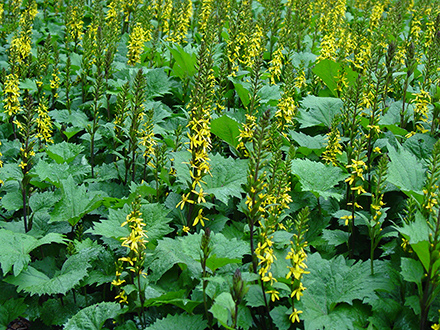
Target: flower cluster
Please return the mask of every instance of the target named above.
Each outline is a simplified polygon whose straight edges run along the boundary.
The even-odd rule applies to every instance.
[[[128,65],[134,65],[140,62],[141,57],[144,47],[144,43],[150,40],[150,32],[144,29],[141,23],[137,23],[133,28],[131,32],[129,37],[128,50]]]
[[[363,177],[364,171],[368,171],[368,167],[364,161],[360,159],[357,160],[352,158],[351,163],[352,164],[345,166],[349,169],[351,169],[351,173],[349,177],[345,180],[350,186],[351,191],[356,191],[359,195],[366,192],[363,186],[363,182],[365,181],[364,175]]]
[[[336,158],[337,156],[342,154],[342,147],[340,143],[341,140],[339,131],[336,124],[332,124],[332,127],[330,132],[326,134],[327,143],[326,150],[322,153],[322,158],[327,164],[331,164],[330,163],[334,166],[338,166],[338,162]],[[336,121],[333,122],[336,123]]]
[[[286,279],[290,279],[291,295],[290,295],[292,306],[292,312],[289,317],[292,323],[300,322],[299,315],[302,311],[297,310],[295,307],[295,302],[300,300],[302,293],[306,288],[303,286],[302,281],[303,275],[308,274],[307,267],[305,263],[307,256],[305,249],[307,247],[307,243],[305,240],[305,235],[308,229],[307,223],[308,221],[310,212],[307,207],[300,211],[295,222],[295,226],[296,232],[293,236],[293,240],[291,242],[291,247],[285,259],[291,264],[287,267],[289,271],[286,276]]]
[[[424,134],[429,131],[423,127],[423,123],[428,123],[429,106],[431,103],[431,98],[430,93],[422,89],[419,93],[414,94],[415,96],[414,102],[415,106],[414,111],[414,122],[416,130]]]
[[[8,114],[10,117],[15,115],[21,111],[20,108],[19,96],[20,98],[19,81],[17,74],[9,74],[6,79],[3,92],[5,97],[4,102],[4,112]]]
[[[125,270],[127,270],[132,273],[136,277],[147,275],[144,271],[145,251],[148,236],[146,234],[144,227],[146,226],[142,218],[142,214],[140,211],[141,200],[139,195],[132,204],[132,212],[126,216],[126,221],[121,224],[121,228],[128,225],[130,229],[130,233],[127,237],[123,237],[121,245],[128,248],[128,256],[122,257],[118,259],[116,274],[116,279],[112,281],[112,285],[119,287],[127,281],[121,278]],[[127,294],[123,288],[115,298],[120,303],[128,303]]]
[[[36,137],[40,139],[40,141],[44,141],[46,143],[53,143],[52,134],[52,120],[48,114],[48,110],[47,99],[43,96],[40,101],[37,109],[37,113],[38,117],[36,120],[37,128],[37,132]]]

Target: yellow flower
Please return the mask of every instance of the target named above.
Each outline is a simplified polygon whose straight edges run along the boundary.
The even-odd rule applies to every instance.
[[[440,330],[440,325],[438,324],[434,324],[430,327],[434,330]]]
[[[266,291],[266,293],[271,295],[271,301],[274,302],[275,300],[279,300],[279,292],[275,290],[270,290]]]
[[[183,210],[185,203],[195,204],[194,203],[194,201],[189,199],[189,197],[190,193],[182,195],[182,199],[176,206],[177,209],[180,205],[181,210]]]
[[[197,216],[194,221],[193,224],[193,226],[196,226],[199,221],[203,227],[204,225],[204,220],[209,220],[205,217],[203,217],[203,213],[202,215],[203,209],[200,209]]]
[[[191,229],[187,226],[183,226],[182,231],[186,233],[188,233],[190,230]]]
[[[299,311],[295,308],[292,314],[290,314],[289,319],[292,323],[299,322],[300,322],[299,315],[303,311]]]
[[[118,280],[114,280],[110,283],[115,286],[119,286],[126,282],[125,280],[117,279]]]

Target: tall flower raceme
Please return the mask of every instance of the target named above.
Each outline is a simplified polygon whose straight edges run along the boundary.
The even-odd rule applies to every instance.
[[[429,124],[428,119],[429,121],[429,107],[431,104],[431,98],[430,93],[422,89],[417,93],[413,94],[415,97],[413,101],[414,105],[415,105],[414,110],[414,118],[413,120],[415,128],[414,130],[423,133],[430,131],[424,126]]]
[[[350,162],[346,167],[350,174],[350,175],[345,181],[347,184],[347,205],[350,210],[350,214],[341,217],[341,219],[345,220],[345,225],[349,226],[350,238],[349,247],[351,256],[353,252],[355,239],[354,234],[354,224],[357,210],[362,209],[362,206],[357,202],[360,195],[367,193],[364,187],[366,180],[364,174],[368,172],[367,158],[364,151],[365,147],[365,141],[359,136],[354,143],[352,153],[350,158]]]
[[[0,24],[4,23],[3,22],[4,5],[3,3],[0,3]]]
[[[4,111],[9,117],[13,117],[20,112],[20,104],[19,97],[20,99],[19,79],[17,75],[11,72],[6,78],[3,91],[4,95]]]
[[[177,17],[175,21],[175,25],[173,30],[167,39],[175,43],[181,43],[186,40],[187,35],[193,14],[193,5],[192,0],[187,0],[180,3],[179,9],[177,12]]]
[[[248,59],[243,56],[248,56],[248,52],[246,50],[249,43],[249,36],[252,32],[251,26],[253,14],[251,8],[251,0],[243,0],[240,4],[237,12],[231,20],[229,32],[229,38],[227,41],[226,54],[229,61],[228,66],[228,71],[231,76],[235,76],[237,71],[239,70],[240,64],[242,62],[248,63]],[[256,29],[255,34],[259,33]]]
[[[278,281],[272,275],[271,267],[275,262],[273,235],[278,229],[287,229],[280,221],[283,211],[289,208],[288,204],[293,202],[289,194],[290,190],[290,184],[289,180],[291,163],[289,154],[283,161],[284,155],[281,150],[282,142],[281,136],[276,125],[271,125],[270,134],[270,140],[268,148],[271,151],[272,157],[268,164],[268,170],[265,189],[257,196],[263,200],[261,207],[261,218],[258,222],[259,226],[259,241],[255,250],[255,254],[258,259],[258,273],[263,283],[263,289],[267,293],[271,295],[272,302],[279,299],[279,292],[273,287],[273,283]]]
[[[11,46],[9,51],[10,61],[14,66],[16,63],[21,64],[25,62],[31,51],[31,42],[32,28],[34,19],[38,12],[37,8],[37,4],[33,1],[28,6],[22,14],[19,21],[20,31],[19,33],[15,35],[11,42]]]
[[[277,121],[277,125],[281,132],[285,132],[289,128],[290,128],[293,122],[292,120],[296,113],[297,109],[297,104],[295,100],[296,90],[303,82],[299,83],[297,74],[296,76],[294,68],[291,62],[289,61],[285,64],[285,69],[283,75],[283,79],[284,83],[282,87],[283,92],[278,102],[277,107],[275,114]]]
[[[279,80],[282,72],[284,56],[283,53],[284,47],[280,44],[273,54],[272,60],[271,60],[269,64],[270,80],[271,84],[276,84],[276,81]]]
[[[74,42],[74,48],[76,51],[78,44],[82,39],[84,33],[83,28],[84,30],[84,24],[83,20],[84,14],[84,5],[83,1],[79,0],[78,1],[74,1],[71,5],[67,7],[65,14],[65,18],[66,34],[67,41],[66,46],[68,47],[70,41]]]
[[[385,204],[383,200],[386,183],[388,164],[388,159],[386,155],[383,155],[378,162],[377,170],[373,178],[372,196],[370,206],[370,219],[367,221],[368,231],[370,238],[370,262],[371,274],[374,275],[374,252],[383,236],[382,233],[382,226],[386,215]]]
[[[191,94],[191,98],[188,106],[190,119],[188,124],[189,132],[187,133],[189,140],[189,146],[188,150],[191,154],[190,167],[190,175],[192,180],[188,191],[182,195],[182,199],[176,206],[184,209],[185,204],[189,204],[186,223],[184,227],[185,231],[199,223],[203,226],[206,219],[203,214],[203,208],[197,204],[205,202],[205,195],[201,184],[205,175],[210,174],[210,159],[208,153],[211,147],[211,136],[210,127],[211,113],[214,99],[215,83],[212,52],[213,38],[212,31],[209,29],[203,40],[199,51],[197,64],[198,68],[198,72],[195,84]]]
[[[310,212],[307,207],[300,211],[294,224],[295,233],[291,242],[291,247],[286,257],[290,264],[288,267],[288,272],[286,276],[286,279],[290,280],[292,312],[289,317],[291,323],[300,322],[299,315],[303,312],[295,308],[295,303],[300,300],[304,290],[306,289],[303,285],[302,280],[303,276],[309,273],[306,269],[307,267],[305,263],[307,256],[305,249],[307,247],[307,243],[305,240],[305,235],[308,229],[307,223],[309,219]]]
[[[200,33],[204,33],[206,31],[209,19],[210,16],[214,9],[214,0],[203,0],[201,3],[201,8],[198,17],[199,31]]]
[[[37,132],[36,137],[41,141],[45,143],[53,143],[52,133],[53,133],[52,127],[53,127],[52,121],[48,113],[48,106],[46,97],[42,96],[40,99],[39,104],[36,111],[38,116],[36,120],[37,128]]]
[[[146,255],[145,252],[148,237],[146,233],[144,220],[140,211],[141,207],[141,196],[137,196],[135,200],[132,204],[132,211],[126,216],[126,221],[121,224],[121,227],[129,227],[130,231],[129,235],[121,238],[122,242],[122,247],[126,247],[128,252],[126,256],[120,257],[117,262],[116,279],[112,281],[112,285],[119,288],[119,292],[115,299],[122,304],[128,304],[129,297],[123,286],[131,284],[134,285],[141,308],[139,315],[142,323],[145,327],[145,321],[143,313],[145,296],[143,291],[145,290],[141,282],[141,277],[146,277],[145,267],[144,267]]]
[[[145,30],[141,23],[137,23],[133,28],[130,34],[128,46],[128,65],[134,65],[140,62],[141,57],[144,47],[144,43],[151,39],[150,32],[149,30]]]
[[[339,121],[335,120],[332,122],[332,126],[330,132],[326,134],[327,143],[325,151],[321,154],[322,159],[328,164],[332,164],[334,166],[339,166],[339,163],[337,159],[338,155],[342,155],[342,146],[340,143],[341,139],[339,130],[337,126]]]

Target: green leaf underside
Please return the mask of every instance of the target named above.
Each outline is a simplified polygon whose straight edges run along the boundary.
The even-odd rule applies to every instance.
[[[340,256],[330,260],[323,259],[317,252],[308,256],[307,262],[309,274],[304,275],[304,285],[307,289],[301,299],[301,307],[303,311],[301,318],[305,320],[305,329],[319,329],[325,326],[326,330],[330,324],[330,329],[352,329],[353,319],[347,315],[347,310],[343,307],[342,303],[353,305],[355,300],[362,301],[367,298],[378,299],[375,290],[383,289],[384,284],[379,281],[370,275],[370,267],[369,262],[358,262],[354,264]]]
[[[404,192],[408,192],[412,191],[421,194],[425,178],[425,172],[422,163],[410,152],[402,148],[398,150],[388,145],[390,162],[387,180],[391,183],[398,187]]]
[[[36,294],[42,296],[40,295],[64,294],[80,282],[88,273],[87,269],[91,266],[83,253],[81,253],[69,257],[65,262],[58,274],[51,278],[42,272],[31,266],[29,266],[17,276],[9,276],[3,281],[17,286],[17,290],[26,292],[32,295]]]
[[[51,221],[68,221],[71,226],[73,226],[80,221],[83,216],[97,208],[101,205],[102,201],[101,197],[94,193],[88,192],[85,184],[78,186],[71,175],[65,180],[61,180],[62,188],[62,198],[54,207],[54,209],[51,213]]]
[[[199,256],[193,252],[199,249],[202,234],[193,234],[183,237],[179,237],[175,239],[165,238],[159,241],[154,253],[147,259],[147,263],[152,272],[149,276],[150,281],[154,282],[160,279],[164,273],[170,269],[173,265],[182,263],[187,265],[191,278],[200,278],[202,269],[198,260]],[[213,248],[212,255],[216,255],[218,258],[241,259],[246,252],[247,254],[249,248],[246,242],[235,239],[229,240],[223,235],[219,233],[217,234],[212,233],[212,244]]]
[[[142,204],[140,211],[145,224],[146,233],[148,237],[147,240],[150,242],[154,242],[171,232],[173,229],[168,224],[172,219],[167,217],[169,211],[162,204]],[[105,237],[119,239],[123,237],[127,237],[130,233],[130,229],[128,226],[120,227],[126,220],[127,215],[131,213],[131,207],[126,203],[122,209],[110,209],[108,219],[95,223],[94,227],[85,232]]]
[[[301,105],[297,119],[303,129],[304,128],[318,126],[325,126],[330,128],[334,117],[340,113],[343,106],[342,100],[337,98],[324,97],[320,97],[309,95],[302,100]]]
[[[64,326],[64,330],[98,330],[103,329],[104,324],[106,320],[114,318],[123,313],[124,311],[117,302],[102,302],[85,308],[72,317]]]
[[[291,166],[292,173],[298,176],[303,191],[310,191],[319,195],[325,198],[333,197],[340,198],[340,194],[331,191],[332,188],[347,177],[340,168],[326,165],[306,159],[294,159]]]
[[[165,318],[157,320],[154,324],[146,328],[150,330],[177,330],[175,329],[184,330],[204,330],[208,327],[207,321],[203,319],[202,315],[197,315],[177,314],[173,315],[169,314]]]
[[[224,115],[211,121],[211,132],[230,145],[235,148],[236,148],[239,142],[238,139],[240,132],[240,123],[226,115]]]
[[[13,268],[14,276],[18,276],[31,260],[29,253],[38,247],[45,244],[56,243],[65,244],[65,238],[60,234],[50,233],[39,239],[37,239],[29,235],[21,233],[17,233],[4,229],[0,229],[0,265],[4,274],[6,274]]]

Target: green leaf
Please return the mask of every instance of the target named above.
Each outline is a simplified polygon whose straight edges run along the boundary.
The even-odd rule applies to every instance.
[[[235,90],[239,97],[244,107],[246,107],[249,105],[250,101],[250,97],[248,89],[244,86],[242,85],[247,85],[247,84],[240,81],[234,79],[233,82]]]
[[[285,306],[280,305],[275,307],[270,311],[270,315],[277,328],[280,330],[286,330],[290,329],[292,323],[289,319],[289,315],[288,308]]]
[[[245,296],[245,300],[247,301],[246,305],[252,307],[257,307],[264,306],[265,302],[261,287],[262,286],[256,285],[249,285],[249,289]],[[269,295],[266,295],[267,300],[268,299]]]
[[[209,310],[213,315],[224,327],[228,329],[233,329],[228,326],[228,321],[231,320],[231,315],[235,309],[235,304],[230,293],[228,292],[222,292],[215,300],[213,305]]]
[[[19,298],[21,299],[9,299],[3,302],[0,306],[0,327],[4,327],[5,330],[6,328],[10,322],[23,315],[26,310],[28,306],[24,303],[24,298]]]
[[[241,185],[246,183],[247,167],[247,160],[234,159],[230,157],[226,159],[219,154],[216,155],[210,156],[211,172],[212,175],[208,175],[204,176],[203,180],[207,184],[203,184],[204,192],[209,195],[213,194],[216,198],[227,205],[229,198],[234,197],[240,198],[243,191]]]
[[[17,211],[23,208],[23,197],[21,192],[17,185],[16,189],[7,192],[0,200],[0,204],[2,207],[8,211]]]
[[[347,243],[349,238],[349,233],[338,229],[330,230],[324,229],[323,232],[323,236],[322,234],[323,239],[327,241],[329,245],[336,246]]]
[[[425,177],[425,171],[421,162],[410,152],[402,148],[397,150],[390,145],[388,145],[389,155],[390,161],[387,180],[399,188],[405,193],[412,192],[422,194],[422,189],[424,185]]]
[[[422,263],[426,271],[428,271],[430,263],[429,236],[430,230],[426,220],[420,212],[417,212],[415,216],[415,221],[408,224],[404,222],[403,227],[395,227],[402,235],[406,239],[408,240],[412,248],[416,253],[418,257]]]
[[[328,165],[328,166],[321,163],[312,161],[307,159],[296,159],[292,161],[291,169],[292,167],[292,173],[298,176],[302,187],[302,191],[310,191],[324,198],[334,197],[338,199],[342,197],[340,194],[331,191],[332,188],[347,177],[340,168]]]
[[[164,69],[165,68],[157,68],[151,69],[146,71],[145,76],[147,84],[147,89],[146,87],[147,94],[147,98],[152,98],[163,95],[169,93],[171,86],[171,82]]]
[[[342,70],[342,69],[346,72],[346,77],[349,83],[349,85],[354,83],[356,79],[357,75],[351,68],[347,67],[342,68],[342,64],[329,59],[324,59],[315,64],[312,70],[318,77],[320,77],[336,98],[337,96],[337,90],[336,90],[339,79],[337,78]]]
[[[424,276],[424,271],[423,267],[419,261],[409,258],[401,258],[401,272],[402,276],[406,281],[416,283],[417,285],[421,285],[423,276]]]
[[[159,239],[173,231],[173,230],[168,224],[172,219],[167,217],[169,211],[161,204],[142,204],[140,211],[145,224],[146,224],[145,228],[147,232],[147,241],[154,243]],[[109,209],[109,213],[108,218],[100,222],[95,222],[93,227],[85,232],[105,237],[119,239],[123,237],[127,237],[130,233],[130,228],[127,226],[121,227],[121,224],[126,221],[126,217],[131,211],[131,207],[126,203],[122,209]]]
[[[191,314],[196,307],[202,303],[202,301],[195,301],[185,298],[186,290],[183,289],[176,292],[168,292],[158,297],[147,299],[144,304],[145,307],[160,306],[166,304],[170,304],[178,307]]]
[[[19,292],[23,291],[27,293],[40,295],[64,294],[75,286],[88,274],[87,270],[90,266],[86,253],[80,253],[69,257],[64,263],[60,271],[51,278],[44,273],[31,266],[29,266],[17,276],[10,276],[3,280],[10,284],[16,285]]]
[[[153,330],[176,330],[176,326],[180,330],[205,330],[208,326],[207,321],[203,319],[202,315],[198,314],[194,315],[180,314],[171,315],[173,314],[168,314],[165,318],[158,320],[152,325],[144,329]]]
[[[297,132],[292,130],[289,133],[290,137],[299,145],[298,151],[307,156],[314,150],[320,150],[325,149],[326,145],[325,137],[322,135],[310,136],[301,132]]]
[[[176,238],[177,239],[164,238],[158,241],[158,244],[153,254],[147,258],[146,263],[153,272],[149,275],[150,282],[154,282],[160,279],[164,273],[171,269],[174,264],[183,264],[187,265],[189,273],[192,278],[200,278],[202,270],[200,265],[198,253],[193,252],[199,250],[202,234],[199,233]],[[241,259],[244,254],[248,253],[249,248],[246,242],[235,239],[230,240],[220,233],[211,233],[212,249],[212,255],[216,255],[218,258]]]
[[[322,97],[318,97],[310,95],[302,99],[301,105],[297,119],[303,128],[317,126],[325,126],[331,129],[331,124],[333,120],[336,115],[340,114],[343,104],[342,100],[338,98]]]
[[[311,274],[304,275],[303,284],[308,289],[304,291],[304,295],[301,299],[301,310],[303,310],[302,319],[305,319],[305,329],[320,329],[324,327],[331,329],[352,329],[352,318],[346,315],[348,306],[341,310],[340,304],[345,303],[349,305],[353,305],[355,300],[362,301],[367,298],[374,299],[378,299],[375,290],[383,289],[385,285],[376,277],[370,276],[370,267],[369,262],[358,262],[354,264],[350,261],[346,261],[343,256],[328,260],[323,259],[317,252],[308,256],[306,263]],[[337,326],[342,324],[341,328]]]
[[[21,181],[23,178],[23,174],[20,168],[17,163],[13,164],[4,164],[3,167],[0,167],[0,180],[1,180],[5,182],[11,180],[17,181]]]
[[[84,149],[83,146],[63,141],[63,142],[50,145],[46,148],[46,152],[50,158],[54,160],[59,164],[72,162]]]
[[[61,180],[61,185],[62,197],[60,201],[55,204],[54,209],[51,213],[51,221],[68,221],[71,226],[76,225],[84,215],[94,210],[100,206],[102,202],[101,196],[95,193],[88,192],[84,184],[79,186],[75,182],[71,175],[65,180]]]
[[[206,266],[211,270],[214,272],[219,268],[220,268],[226,265],[234,263],[241,263],[241,259],[220,258],[217,258],[217,256],[213,255],[212,255],[206,261]]]
[[[211,132],[230,145],[235,148],[236,148],[239,142],[238,139],[240,132],[240,123],[226,115],[224,115],[211,121]]]
[[[31,259],[29,254],[36,248],[45,244],[56,243],[65,244],[65,240],[61,234],[51,233],[39,239],[24,233],[17,233],[4,229],[0,229],[0,265],[5,276],[13,267],[14,276],[18,276],[27,266]]]
[[[125,311],[121,308],[119,304],[115,302],[103,302],[87,307],[83,309],[71,318],[64,326],[64,330],[98,330],[103,329],[105,321],[112,318],[116,318],[116,317]]]
[[[168,47],[176,63],[173,65],[172,72],[173,75],[182,79],[188,78],[193,76],[196,71],[196,66],[197,58],[195,52],[186,52],[184,48],[177,44],[173,44],[173,47]]]

